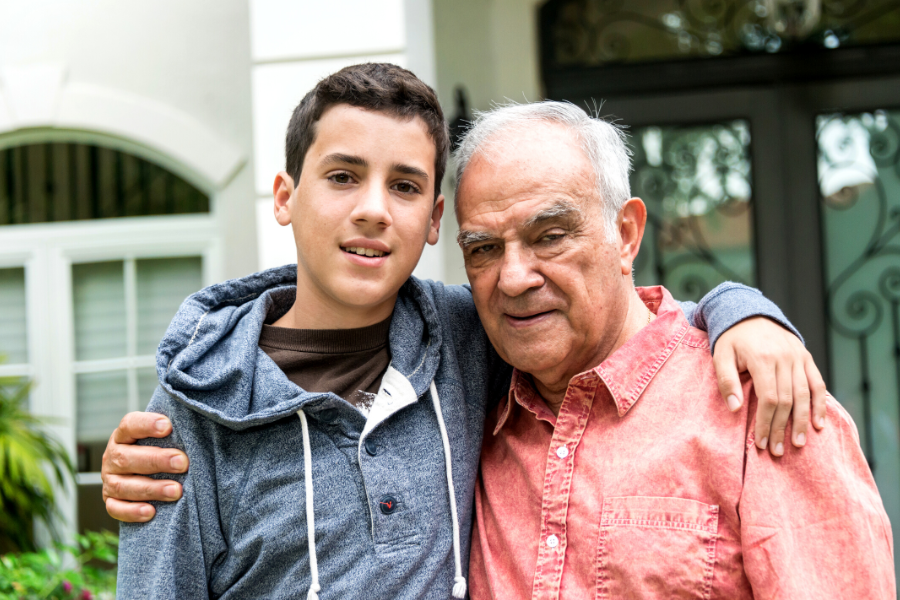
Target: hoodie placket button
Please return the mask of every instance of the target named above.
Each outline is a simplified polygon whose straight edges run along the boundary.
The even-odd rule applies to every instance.
[[[382,513],[386,515],[390,515],[397,510],[397,503],[396,499],[392,496],[383,496],[379,502],[380,508]]]
[[[367,453],[371,456],[377,456],[378,448],[374,441],[370,439],[366,439],[364,446]]]

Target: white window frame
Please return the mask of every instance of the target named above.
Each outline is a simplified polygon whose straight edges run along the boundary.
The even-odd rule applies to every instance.
[[[76,453],[76,435],[77,415],[75,382],[77,373],[108,370],[110,366],[153,366],[154,362],[138,357],[92,361],[75,361],[74,318],[72,288],[72,265],[86,262],[125,261],[127,278],[129,269],[134,276],[134,261],[139,259],[190,256],[200,256],[202,260],[202,284],[206,286],[223,279],[223,242],[215,214],[161,216],[10,226],[0,227],[0,267],[25,267],[27,336],[29,364],[25,365],[0,365],[0,374],[28,376],[35,384],[31,393],[31,411],[36,415],[50,418],[48,428],[63,444],[74,460]],[[69,535],[77,530],[77,485],[100,484],[100,473],[80,473],[74,483],[60,493],[60,507]],[[126,302],[134,316],[136,300],[126,284]],[[129,409],[137,409],[137,385],[129,394]]]

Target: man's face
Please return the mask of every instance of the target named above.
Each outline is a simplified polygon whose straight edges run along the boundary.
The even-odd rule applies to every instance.
[[[457,198],[460,221],[460,241],[476,307],[492,342],[504,360],[548,385],[567,382],[574,375],[597,365],[615,345],[627,312],[631,262],[616,243],[609,243],[603,224],[594,170],[571,133],[556,124],[531,125],[526,131],[503,131],[472,159],[462,179]]]
[[[403,120],[382,113],[344,105],[336,105],[326,110],[316,125],[316,139],[305,156],[301,175],[288,201],[286,219],[275,210],[280,223],[291,223],[298,251],[298,299],[302,293],[307,302],[323,303],[335,314],[361,312],[383,318],[389,316],[400,288],[413,271],[421,255],[425,242],[436,244],[443,207],[443,196],[434,203],[435,167],[435,146],[422,119]]]

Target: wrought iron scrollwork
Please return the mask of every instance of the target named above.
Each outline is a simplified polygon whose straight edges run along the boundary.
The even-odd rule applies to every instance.
[[[866,27],[865,42],[895,40],[899,37],[888,21],[873,35],[873,25],[886,14],[900,9],[899,0],[827,0],[789,3],[776,0],[671,0],[667,2],[642,3],[619,0],[560,0],[552,21],[541,26],[550,28],[553,50],[551,54],[557,66],[581,65],[586,66],[628,61],[754,53],[776,53],[801,44],[829,49],[858,42],[857,29]],[[783,18],[777,13],[785,9],[788,16]],[[799,9],[809,14],[794,15]]]
[[[753,284],[752,268],[739,272],[723,258],[722,239],[712,243],[709,238],[710,222],[716,222],[725,230],[737,228],[746,245],[741,249],[749,266],[753,264],[749,212],[752,207],[750,183],[749,131],[745,121],[697,127],[646,128],[638,131],[633,139],[635,169],[632,176],[632,194],[643,199],[648,207],[647,244],[635,267],[637,277],[651,268],[655,276],[649,280],[662,283],[679,297],[697,300],[718,283],[729,280]]]
[[[846,117],[839,115],[820,117],[818,126],[820,187],[826,220],[831,213],[846,212],[851,218],[860,216],[849,211],[867,211],[869,231],[858,232],[867,235],[867,242],[858,256],[847,262],[828,282],[827,295],[829,326],[841,336],[856,342],[860,377],[859,386],[862,402],[864,440],[863,447],[871,468],[875,469],[875,447],[873,425],[872,339],[885,323],[885,313],[890,322],[897,400],[900,400],[900,242],[900,198],[889,196],[881,174],[891,170],[900,176],[900,122],[884,110],[875,113]],[[844,188],[836,189],[842,182],[848,183]]]

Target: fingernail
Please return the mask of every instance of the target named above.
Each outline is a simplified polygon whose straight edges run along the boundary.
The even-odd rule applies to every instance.
[[[166,419],[160,419],[155,422],[155,428],[157,432],[162,433],[166,431],[168,423]]]
[[[183,456],[178,455],[170,459],[171,468],[180,471],[185,470],[186,466],[185,460]]]
[[[178,486],[174,485],[166,485],[163,490],[164,495],[169,498],[177,498],[179,495]]]
[[[774,451],[775,455],[779,456],[783,455],[784,449],[783,443],[779,442],[776,446]]]
[[[766,449],[768,441],[768,439],[769,438],[765,437],[761,439],[759,445],[761,449]]]
[[[796,445],[801,446],[803,446],[806,442],[806,434],[804,433],[799,433],[796,437]]]
[[[817,420],[818,426],[819,428],[823,428],[825,425],[825,418],[824,416],[820,416]]]
[[[141,507],[139,512],[142,517],[151,517],[153,513],[153,511],[152,507],[148,506],[144,506],[142,507]]]
[[[726,399],[729,410],[734,411],[738,410],[740,407],[740,402],[737,396],[731,393]]]

